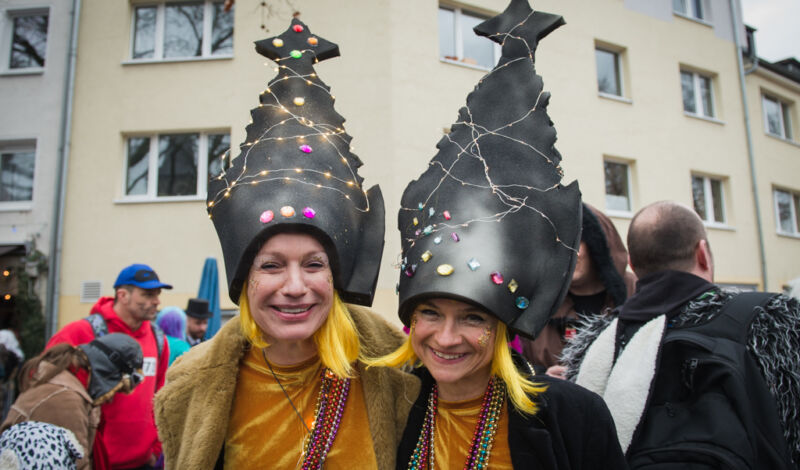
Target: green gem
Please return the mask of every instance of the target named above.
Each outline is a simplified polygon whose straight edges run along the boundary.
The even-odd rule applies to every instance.
[[[293,50],[290,52],[290,56],[293,58],[298,59],[302,57],[302,52],[298,50]]]

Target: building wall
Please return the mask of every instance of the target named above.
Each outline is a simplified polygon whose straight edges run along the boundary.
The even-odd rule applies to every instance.
[[[649,2],[604,0],[581,2],[542,0],[533,5],[539,10],[562,14],[568,23],[541,41],[535,60],[546,90],[553,94],[548,111],[558,131],[557,147],[564,157],[565,184],[577,178],[586,201],[605,210],[603,159],[608,156],[632,163],[633,212],[654,200],[673,199],[692,205],[691,172],[721,177],[725,182],[727,227],[709,230],[720,282],[758,284],[761,280],[735,51],[730,24],[725,24],[727,1],[709,0],[712,21],[699,22],[673,15],[668,0],[661,9],[649,6]],[[214,230],[206,217],[204,201],[122,203],[126,136],[140,132],[230,130],[234,155],[244,138],[250,112],[274,71],[253,51],[253,41],[281,33],[288,26],[291,13],[287,2],[273,1],[275,15],[265,17],[257,2],[240,0],[236,2],[234,52],[232,59],[129,65],[131,3],[84,0],[79,47],[72,153],[70,162],[59,324],[84,316],[91,305],[79,302],[81,281],[102,280],[104,295],[111,295],[111,285],[120,268],[132,262],[147,262],[175,289],[162,295],[163,305],[185,305],[186,299],[196,294],[204,258],[216,257],[221,270],[223,308],[235,307],[226,297],[224,265]],[[335,109],[346,119],[345,127],[364,166],[360,170],[367,187],[380,183],[386,203],[386,243],[374,308],[395,322],[397,262],[400,248],[396,217],[405,184],[420,175],[436,151],[435,145],[485,71],[439,60],[436,0],[408,2],[389,0],[323,2],[316,0],[292,1],[313,33],[339,44],[342,56],[316,65],[316,71],[336,97]],[[683,113],[679,72],[682,65],[713,74],[717,120],[704,120]],[[597,41],[623,49],[625,100],[598,97],[594,49]],[[504,10],[505,0],[475,0],[464,6],[491,14]],[[777,272],[791,272],[790,260],[777,255],[768,265]],[[631,214],[613,217],[624,238]],[[269,32],[259,29],[264,16]]]

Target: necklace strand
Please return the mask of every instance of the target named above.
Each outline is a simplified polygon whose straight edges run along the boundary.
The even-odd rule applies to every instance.
[[[504,382],[493,376],[490,380],[483,398],[481,409],[464,466],[464,470],[481,469],[487,468],[504,401],[506,397],[506,388]],[[438,409],[438,388],[435,383],[428,398],[428,404],[424,421],[416,446],[409,461],[408,470],[435,469],[434,449],[435,445],[435,422]]]
[[[266,356],[264,349],[262,347],[262,354],[267,365],[273,377],[283,392],[297,416],[305,428],[307,433],[311,432],[301,414],[294,404],[288,393],[275,373],[269,361]]]

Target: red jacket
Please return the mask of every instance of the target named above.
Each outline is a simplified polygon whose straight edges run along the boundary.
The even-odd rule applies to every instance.
[[[168,345],[165,336],[161,358],[158,357],[158,349],[155,336],[149,322],[145,321],[137,330],[131,330],[113,310],[113,297],[102,297],[92,308],[91,313],[100,313],[105,319],[109,333],[122,332],[134,338],[141,346],[144,359],[143,369],[145,378],[130,395],[118,392],[111,401],[102,406],[103,433],[101,438],[112,468],[134,468],[146,464],[151,454],[160,455],[162,451],[153,416],[153,399],[155,392],[164,385],[169,355]],[[53,336],[47,344],[47,348],[59,343],[67,342],[73,345],[85,344],[93,340],[95,336],[90,323],[82,319],[68,324]]]

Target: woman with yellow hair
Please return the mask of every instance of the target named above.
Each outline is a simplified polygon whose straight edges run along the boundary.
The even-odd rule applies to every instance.
[[[407,340],[397,351],[371,363],[386,366],[413,365],[423,387],[411,412],[398,452],[397,469],[622,469],[626,467],[610,413],[600,397],[564,380],[534,375],[531,366],[507,345],[514,333],[533,338],[561,302],[568,288],[580,238],[581,200],[577,184],[561,186],[560,156],[554,147],[555,133],[546,111],[549,94],[542,92],[542,80],[534,72],[533,53],[538,41],[564,22],[560,16],[532,11],[526,0],[513,0],[505,12],[476,26],[475,32],[501,43],[503,54],[497,66],[475,88],[448,135],[439,142],[439,151],[423,174],[405,189],[398,218],[403,254],[399,287],[400,319],[411,330]]]
[[[389,353],[402,343],[403,335],[371,311],[353,304],[371,305],[383,248],[385,212],[379,187],[364,190],[356,170],[362,163],[350,151],[349,138],[342,129],[343,119],[334,110],[332,96],[312,68],[315,62],[338,55],[337,46],[309,32],[308,27],[296,18],[282,35],[255,43],[258,52],[280,63],[279,73],[261,96],[261,105],[252,111],[253,120],[240,155],[208,183],[208,211],[223,247],[230,298],[239,305],[240,315],[227,323],[213,338],[190,350],[170,367],[166,384],[156,396],[156,419],[168,469],[359,468],[394,469],[397,446],[410,408],[419,390],[419,379],[392,368],[366,368],[363,359]]]

